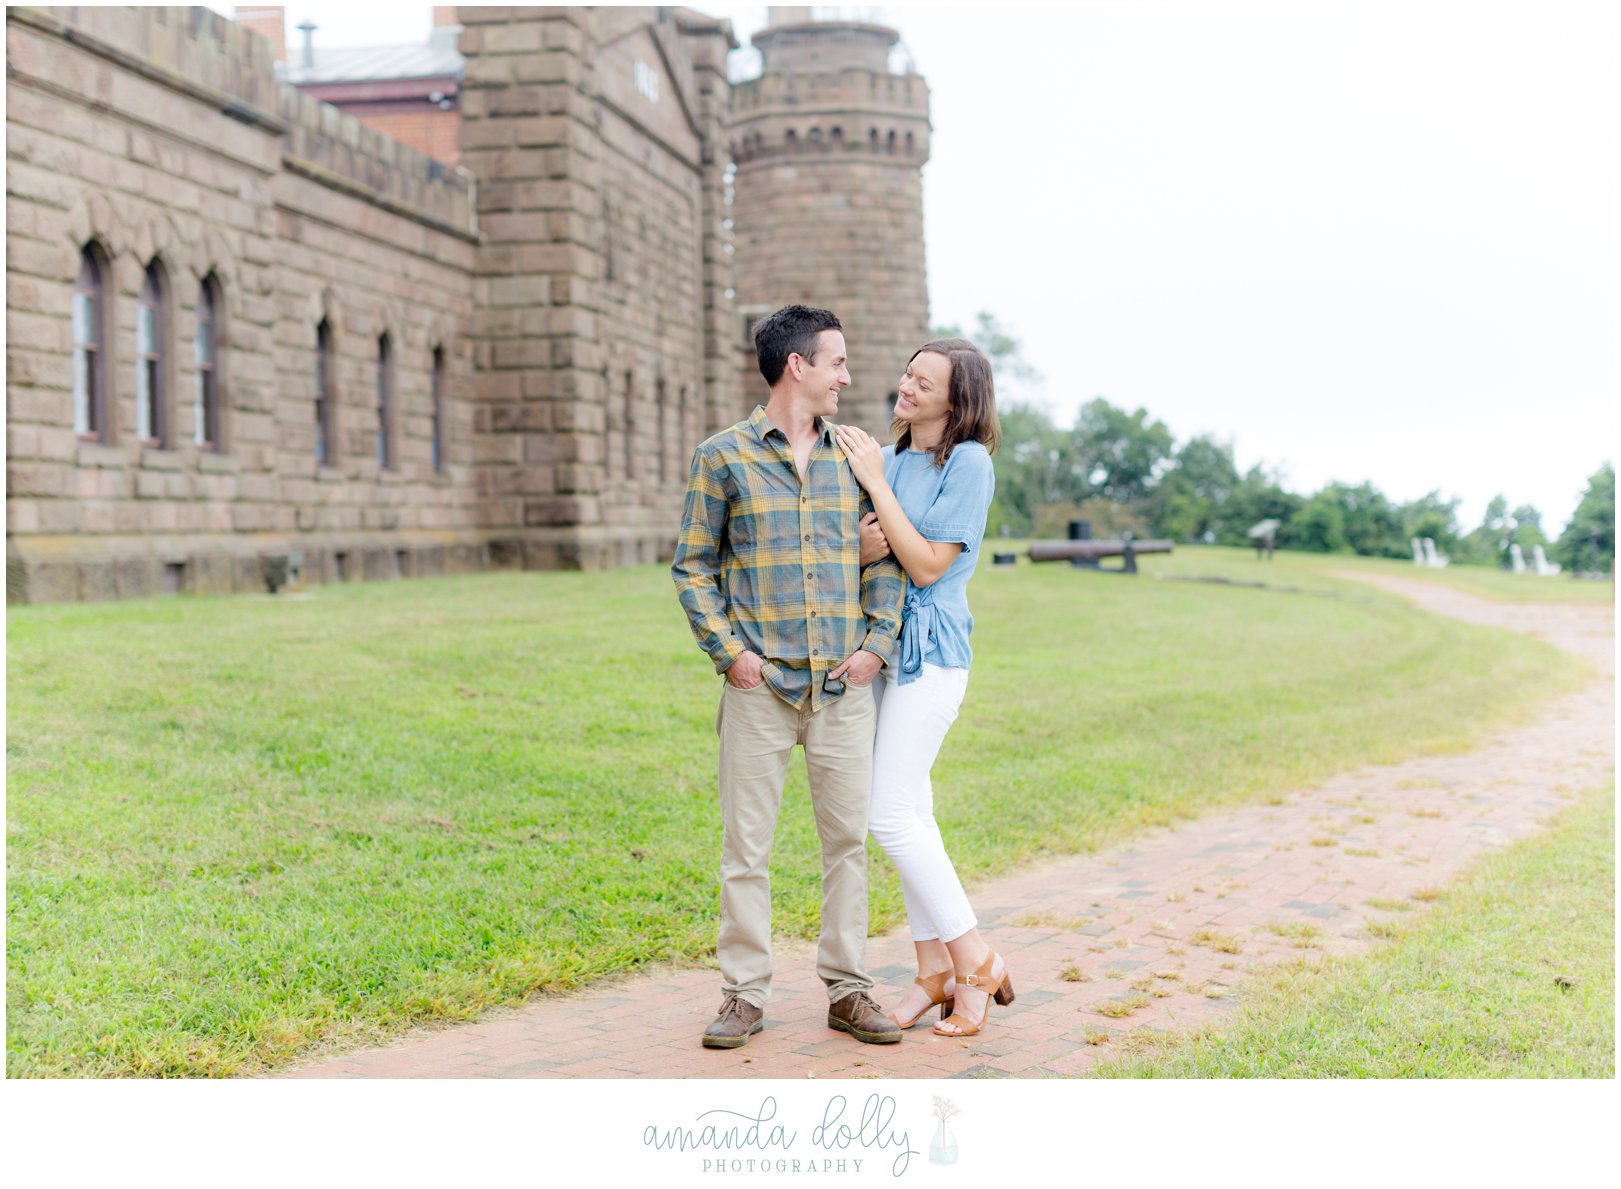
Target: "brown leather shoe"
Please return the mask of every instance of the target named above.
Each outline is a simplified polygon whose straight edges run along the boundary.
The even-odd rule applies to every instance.
[[[902,1030],[894,1020],[885,1015],[873,999],[863,991],[856,991],[830,1005],[826,1023],[831,1028],[847,1032],[860,1041],[879,1044],[898,1043],[902,1038]]]
[[[736,1048],[746,1044],[750,1036],[763,1028],[763,1010],[734,995],[727,995],[715,1019],[707,1026],[702,1038],[703,1047]]]

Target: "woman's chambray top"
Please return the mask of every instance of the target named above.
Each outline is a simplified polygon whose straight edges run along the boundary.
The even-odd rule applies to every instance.
[[[885,476],[908,520],[926,540],[938,543],[961,543],[964,547],[947,571],[931,585],[919,588],[907,581],[898,649],[890,675],[902,685],[918,678],[925,662],[947,668],[970,668],[972,653],[969,642],[973,621],[967,602],[967,588],[979,556],[988,511],[996,485],[990,454],[980,442],[966,441],[954,447],[943,469],[934,466],[931,451],[897,451],[893,445],[884,447]]]

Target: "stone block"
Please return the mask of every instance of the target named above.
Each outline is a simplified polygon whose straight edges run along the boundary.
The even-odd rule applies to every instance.
[[[190,557],[188,567],[188,581],[192,592],[201,595],[229,594],[236,590],[234,559],[227,555],[216,553],[204,553]]]
[[[110,601],[119,598],[116,567],[112,561],[90,561],[77,564],[79,572],[78,597],[86,601]]]
[[[596,501],[572,495],[560,495],[555,497],[524,500],[524,524],[531,527],[571,525],[590,523],[596,518],[592,515],[597,506]]]
[[[509,306],[529,307],[544,306],[550,302],[550,283],[546,276],[522,276],[495,278],[488,282],[489,301],[496,307]]]

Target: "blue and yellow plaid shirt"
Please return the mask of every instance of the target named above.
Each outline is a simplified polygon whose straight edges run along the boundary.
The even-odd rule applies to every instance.
[[[862,648],[889,662],[896,646],[904,587],[903,574],[892,556],[861,568],[859,522],[872,506],[835,444],[830,423],[822,420],[802,484],[788,439],[759,406],[749,418],[701,443],[694,455],[672,575],[695,638],[722,673],[746,650],[764,657],[764,678],[788,705],[816,710],[843,692],[824,688],[825,674]]]

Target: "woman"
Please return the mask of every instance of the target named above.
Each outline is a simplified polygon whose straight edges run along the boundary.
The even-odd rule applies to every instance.
[[[930,769],[963,698],[968,678],[972,621],[965,592],[978,557],[995,481],[990,456],[1000,441],[990,361],[968,340],[952,338],[928,342],[910,359],[900,383],[894,413],[895,446],[882,447],[861,429],[839,425],[836,435],[854,473],[870,497],[887,544],[908,578],[897,659],[873,684],[879,707],[869,828],[900,873],[920,973],[893,1016],[904,1029],[918,1023],[935,1004],[944,1004],[936,1034],[971,1037],[983,1028],[992,998],[1005,1005],[1014,999],[1004,961],[984,942],[933,817]]]

